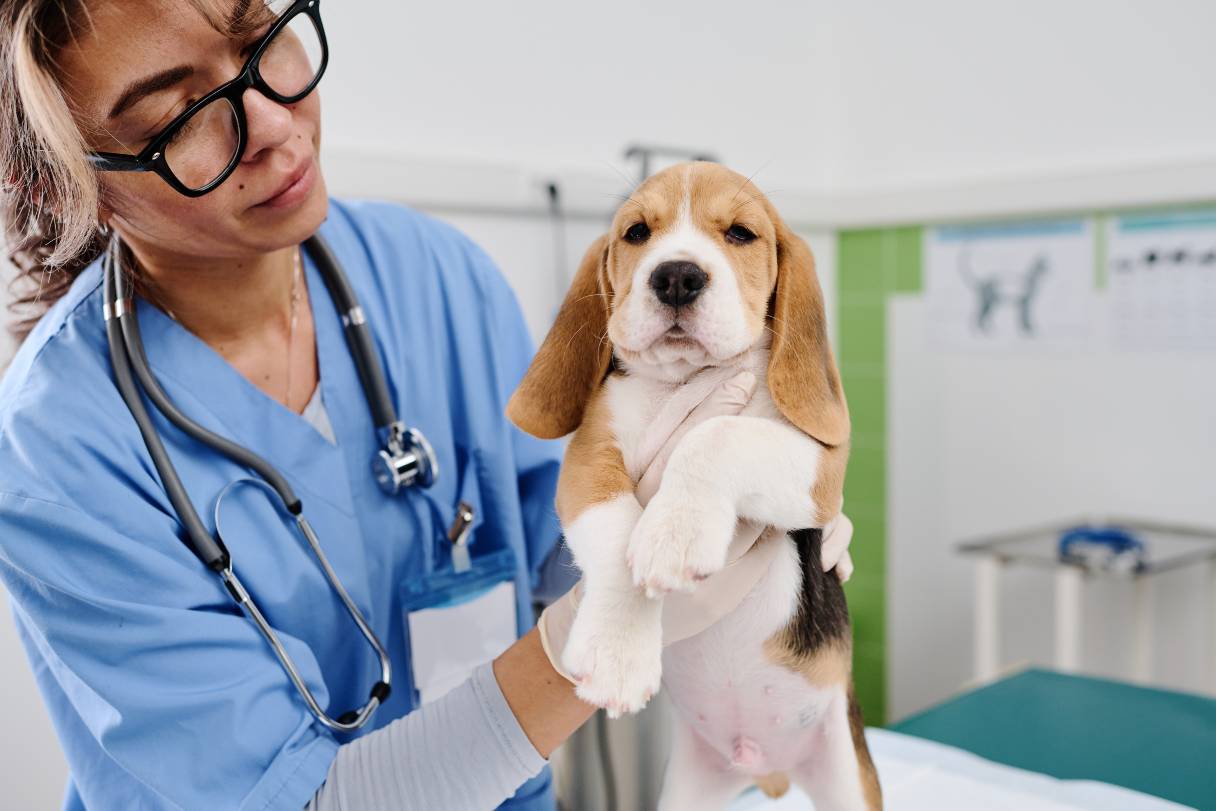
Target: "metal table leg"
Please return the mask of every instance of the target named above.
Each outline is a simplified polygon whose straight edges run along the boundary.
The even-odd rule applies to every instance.
[[[1062,672],[1074,672],[1079,668],[1081,655],[1082,603],[1083,570],[1074,566],[1060,566],[1055,574],[1055,667]]]
[[[974,625],[974,676],[977,681],[984,682],[994,679],[998,674],[1000,666],[1000,601],[999,580],[1002,563],[997,557],[982,557],[976,561],[975,576],[975,593],[976,601]]]
[[[1136,680],[1147,683],[1151,681],[1153,674],[1153,582],[1149,575],[1138,575],[1133,580],[1134,596],[1134,645],[1133,676]]]
[[[1209,607],[1208,611],[1209,631],[1209,688],[1213,694],[1216,694],[1216,559],[1211,559],[1208,564],[1209,577],[1208,592]]]

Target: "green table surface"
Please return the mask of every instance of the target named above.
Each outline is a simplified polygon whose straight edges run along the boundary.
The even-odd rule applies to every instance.
[[[1118,785],[1207,811],[1216,811],[1216,699],[1040,670],[1028,670],[959,696],[891,726],[892,730],[958,747],[994,761],[1064,779],[1090,779]]]

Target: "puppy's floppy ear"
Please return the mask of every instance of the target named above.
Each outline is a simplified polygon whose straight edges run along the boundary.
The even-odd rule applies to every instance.
[[[810,249],[802,239],[793,233],[774,211],[773,216],[777,232],[778,272],[775,291],[770,307],[773,336],[768,371],[768,385],[774,401],[784,416],[802,431],[827,446],[837,446],[848,442],[850,421],[843,389],[827,336],[825,308]]]
[[[546,439],[558,438],[575,430],[581,423],[587,400],[602,382],[607,373],[612,354],[611,345],[606,336],[609,306],[606,272],[608,240],[606,234],[595,241],[585,255],[555,321],[520,384],[509,401],[506,412],[510,420],[527,433]]]

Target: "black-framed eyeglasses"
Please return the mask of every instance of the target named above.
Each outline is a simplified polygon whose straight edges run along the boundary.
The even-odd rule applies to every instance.
[[[230,176],[243,158],[248,138],[243,95],[251,87],[279,104],[292,104],[309,95],[320,80],[328,63],[328,48],[320,13],[320,0],[297,0],[281,14],[258,44],[238,76],[210,92],[175,118],[137,155],[105,152],[91,152],[90,161],[98,171],[153,171],[183,195],[197,198],[215,189]]]

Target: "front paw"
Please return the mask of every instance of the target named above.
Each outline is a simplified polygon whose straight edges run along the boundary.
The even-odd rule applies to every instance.
[[[670,591],[692,591],[697,583],[724,567],[727,551],[735,530],[736,516],[731,506],[717,499],[673,498],[660,491],[647,507],[632,533],[628,549],[628,561],[635,586],[645,589],[648,597],[654,598]]]
[[[662,633],[659,612],[648,608],[631,617],[607,616],[589,616],[582,610],[576,619],[562,657],[563,668],[576,680],[576,694],[585,702],[606,709],[610,718],[618,718],[624,713],[635,713],[642,709],[659,689],[661,680]]]

